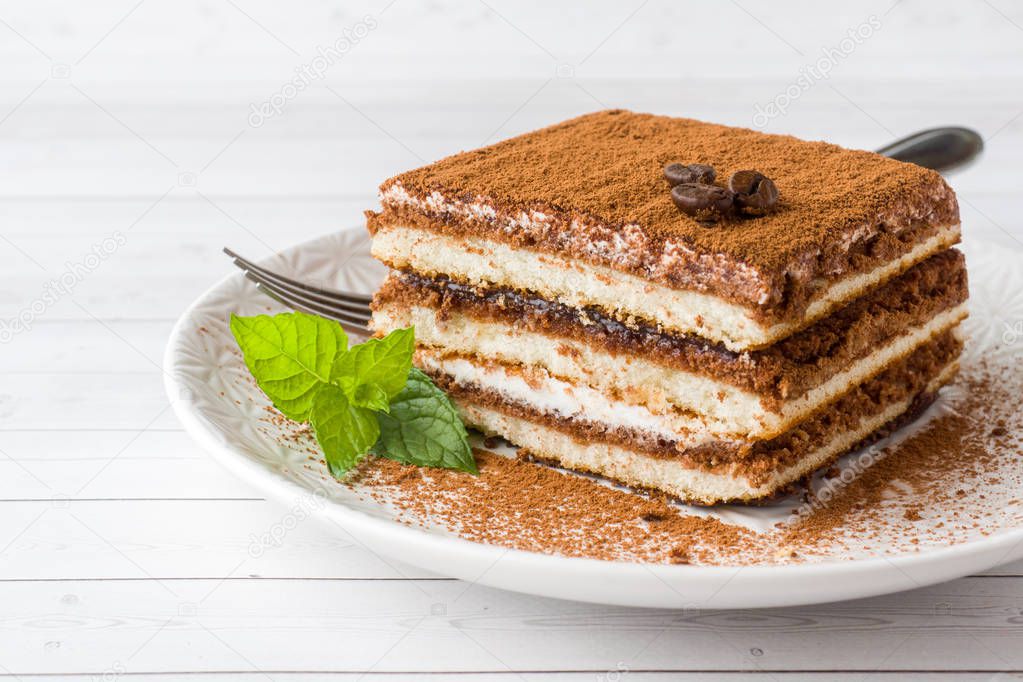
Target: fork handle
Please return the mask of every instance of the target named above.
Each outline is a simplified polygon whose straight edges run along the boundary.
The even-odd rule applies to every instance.
[[[913,163],[940,172],[946,172],[967,165],[980,155],[984,148],[983,138],[974,130],[963,127],[942,127],[920,131],[904,138],[895,141],[877,150],[877,153],[902,161]]]

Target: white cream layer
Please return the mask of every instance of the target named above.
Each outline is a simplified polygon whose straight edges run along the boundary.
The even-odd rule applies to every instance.
[[[428,373],[444,373],[461,385],[477,387],[497,392],[504,400],[526,406],[539,412],[563,419],[570,419],[607,425],[612,428],[624,428],[693,446],[718,440],[715,431],[707,426],[702,419],[678,413],[654,414],[646,406],[619,402],[585,385],[576,385],[553,377],[542,370],[529,368],[519,371],[509,370],[508,366],[499,364],[481,365],[457,356],[446,357],[430,348],[418,350],[415,364]]]
[[[616,422],[623,407],[643,411],[645,423],[659,424],[653,431],[660,434],[674,428],[705,431],[717,437],[735,439],[768,439],[780,434],[823,404],[828,403],[959,322],[967,315],[965,304],[939,314],[923,326],[914,328],[844,369],[823,384],[784,404],[779,412],[766,408],[758,395],[706,376],[660,365],[636,356],[612,355],[568,338],[553,338],[498,323],[476,321],[459,314],[438,315],[434,308],[386,306],[374,313],[374,329],[383,332],[414,325],[418,342],[433,354],[437,350],[488,359],[500,363],[539,368],[557,382],[549,391],[560,397],[570,394],[583,401],[583,395],[594,396],[560,415],[569,416],[579,413],[595,414],[612,401],[609,424],[625,426]],[[497,369],[485,372],[477,368],[474,383],[506,395],[510,385],[522,379],[503,379]],[[518,391],[520,400],[532,405],[536,391]]]
[[[765,326],[754,318],[749,309],[708,294],[671,288],[609,268],[512,247],[495,241],[471,237],[454,237],[412,227],[390,226],[380,228],[373,238],[372,255],[395,269],[410,269],[429,276],[444,275],[479,286],[496,286],[533,291],[547,298],[577,307],[596,306],[623,320],[634,316],[653,321],[674,332],[695,334],[722,343],[731,350],[739,351],[768,346],[928,257],[951,246],[959,238],[959,225],[944,228],[906,254],[871,271],[842,279],[827,287],[810,305],[802,321]]]
[[[906,411],[912,403],[912,399],[891,404],[881,412],[861,421],[857,428],[843,433],[789,467],[775,472],[767,482],[755,486],[743,476],[709,472],[687,467],[677,460],[659,458],[611,444],[579,441],[566,434],[545,426],[463,401],[455,401],[463,420],[489,435],[498,435],[538,456],[574,470],[596,473],[633,486],[660,490],[684,500],[706,504],[713,504],[735,500],[751,501],[767,497],[786,485],[818,469]],[[953,378],[959,363],[954,362],[929,384],[927,391],[935,391]]]

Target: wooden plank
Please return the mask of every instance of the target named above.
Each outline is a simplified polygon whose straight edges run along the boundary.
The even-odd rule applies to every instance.
[[[0,565],[0,581],[102,579],[148,579],[175,580],[199,577],[234,578],[257,577],[292,578],[382,579],[433,576],[366,550],[338,525],[312,519],[307,501],[288,506],[251,499],[221,500],[173,500],[75,501],[59,498],[49,501],[0,503],[0,545],[5,559]],[[134,493],[127,485],[121,494],[129,496]]]
[[[74,320],[53,319],[47,314],[32,322],[30,330],[14,334],[6,345],[6,352],[0,354],[0,375],[59,374],[149,374],[155,382],[160,380],[160,365],[169,334],[174,324],[174,319],[150,320],[111,320],[100,323],[90,318]]]
[[[250,499],[263,497],[203,453],[184,432],[148,432],[140,434],[129,432],[112,432],[12,433],[5,437],[0,464],[0,504],[21,500],[224,499]],[[19,442],[12,447],[11,441],[30,440],[35,441],[27,458]]]
[[[768,6],[760,2],[721,9],[703,6],[669,7],[612,6],[601,12],[588,12],[569,6],[553,8],[536,1],[464,8],[451,0],[432,5],[383,11],[380,3],[365,1],[347,5],[342,13],[315,7],[296,16],[266,1],[245,3],[246,16],[229,6],[205,6],[194,0],[170,8],[159,5],[142,7],[91,51],[131,7],[113,4],[91,15],[76,10],[56,25],[23,8],[11,8],[7,21],[35,44],[70,64],[86,54],[90,55],[75,67],[82,78],[141,79],[148,73],[136,57],[146,55],[161,65],[160,80],[181,80],[192,74],[200,82],[214,83],[258,77],[271,69],[285,78],[293,65],[309,61],[317,44],[327,44],[367,13],[377,16],[380,24],[332,69],[342,73],[367,73],[380,77],[423,77],[450,72],[496,76],[538,72],[544,65],[563,60],[593,72],[675,76],[681,70],[667,56],[719,52],[722,38],[716,31],[690,31],[681,36],[667,27],[725,23],[736,33],[721,58],[700,63],[700,73],[769,75],[815,61],[823,47],[835,45],[854,27],[875,13],[883,18],[879,31],[840,67],[865,76],[895,78],[970,77],[981,62],[994,74],[1012,75],[1020,52],[1013,20],[1023,22],[1016,7],[1003,4],[997,13],[940,2],[942,22],[935,22],[925,7],[912,4],[892,8],[854,6],[827,13],[806,12],[800,2]],[[45,58],[23,42],[11,39],[3,44],[14,74],[28,74]],[[431,35],[429,50],[416,39]],[[273,26],[270,35],[259,26]]]
[[[1010,577],[1023,576],[1023,560],[1011,563],[996,567],[984,572],[982,575],[998,577]]]
[[[427,83],[414,80],[369,81],[354,74],[310,87],[265,121],[250,117],[253,104],[261,103],[280,89],[281,81],[270,79],[214,89],[194,84],[100,81],[81,86],[87,94],[147,137],[156,135],[175,140],[188,139],[210,145],[211,155],[245,130],[243,141],[287,138],[304,146],[316,141],[338,142],[363,138],[386,139],[389,133],[405,140],[484,140],[545,82],[545,73],[525,77],[500,80],[501,88],[494,88],[495,79],[431,78]],[[835,90],[822,81],[806,91],[766,128],[791,120],[809,128],[806,135],[824,132],[831,138],[883,133],[868,116],[850,117],[839,126],[814,118],[849,108],[848,98],[882,117],[893,116],[892,125],[917,124],[930,118],[937,107],[952,120],[964,120],[991,133],[1018,113],[1022,97],[1011,86],[1021,83],[1018,74],[1012,82],[981,78],[931,82],[879,82],[875,79],[835,78]],[[784,72],[768,78],[602,78],[583,75],[549,82],[533,101],[543,105],[523,109],[524,123],[536,116],[538,125],[591,109],[613,106],[706,118],[739,125],[763,125],[752,121],[758,103],[764,105],[786,90],[798,72]],[[0,131],[0,138],[39,140],[43,131],[53,141],[125,138],[126,132],[99,109],[94,102],[69,89],[43,88],[26,101]],[[25,94],[12,83],[6,96],[13,98]],[[962,97],[950,101],[947,92],[952,83]],[[347,105],[336,93],[358,106],[358,111]],[[362,113],[380,124],[382,130],[366,120]]]
[[[0,397],[0,431],[15,430],[75,430],[116,429],[121,430],[180,429],[162,385],[162,376],[155,367],[153,372],[141,374],[15,374],[4,377],[4,390]],[[135,352],[115,337],[111,337],[111,347],[124,354]]]
[[[732,671],[781,670],[919,670],[1009,671],[1023,668],[1018,613],[1023,604],[1019,580],[968,579],[901,595],[821,606],[748,612],[665,611],[612,608],[528,597],[455,582],[200,580],[161,584],[151,581],[121,581],[0,583],[6,618],[3,665],[12,672],[50,673],[116,670],[168,673],[181,670],[482,671],[552,670],[613,671],[618,669]]]
[[[442,672],[422,673],[410,670],[392,674],[367,671],[348,673],[327,671],[301,672],[270,670],[259,672],[238,671],[220,673],[196,671],[180,672],[175,674],[190,680],[205,680],[221,682],[266,682],[268,678],[293,682],[309,682],[325,679],[340,682],[366,680],[377,682],[432,681],[450,679],[462,682],[502,682],[508,680],[552,680],[556,682],[597,681],[616,682],[660,682],[666,680],[683,680],[687,682],[743,682],[752,679],[788,680],[794,682],[862,682],[865,678],[864,672],[809,672],[774,671],[730,672],[642,671],[629,669],[623,670],[560,672],[545,671],[536,673],[516,671],[482,673],[461,671],[447,675]],[[911,682],[946,682],[951,679],[973,682],[989,682],[993,679],[1019,679],[1017,675],[1001,674],[994,678],[990,672],[917,673],[901,671],[872,671],[865,679],[891,680],[907,680]],[[167,675],[122,672],[111,670],[110,674],[134,682],[165,682]],[[64,682],[69,678],[65,675],[32,675],[33,682]],[[0,672],[0,679],[6,677]]]
[[[120,229],[130,239],[144,239],[153,232],[175,234],[184,244],[197,237],[226,239],[236,237],[237,227],[211,218],[215,213],[207,201],[193,192],[173,191],[165,196],[160,194],[144,197],[119,196],[63,197],[52,195],[42,199],[29,198],[7,199],[0,203],[0,217],[5,227],[5,235],[12,239],[30,237],[49,240],[49,248],[59,247],[66,259],[92,248],[92,241],[65,244],[64,240],[76,236],[96,238]],[[293,243],[364,222],[363,211],[377,206],[376,187],[360,195],[342,196],[342,188],[335,188],[330,194],[318,197],[306,194],[277,197],[249,195],[243,197],[218,194],[209,196],[226,212],[253,232],[264,237],[287,234]],[[185,253],[179,253],[180,265],[187,267],[190,261]]]

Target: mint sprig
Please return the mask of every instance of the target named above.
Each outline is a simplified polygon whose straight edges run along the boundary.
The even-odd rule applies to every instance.
[[[424,373],[412,367],[415,334],[412,328],[395,330],[383,338],[370,340],[349,348],[347,336],[337,323],[298,311],[271,316],[231,317],[230,326],[249,369],[261,389],[287,418],[310,424],[333,476],[340,478],[369,453],[420,466],[442,467],[478,473],[465,429],[448,397]]]
[[[321,384],[329,382],[334,362],[348,350],[348,337],[339,325],[320,317],[298,313],[288,313],[274,316],[239,317],[232,314],[230,324],[231,330],[242,349],[246,364],[262,389],[284,415],[298,422],[308,421],[315,393]]]
[[[310,417],[310,422],[317,440],[320,445],[332,475],[339,477],[355,466],[376,442],[381,432],[375,413],[371,410],[352,404],[343,390],[331,384],[322,384],[316,392]]]
[[[377,414],[381,436],[372,450],[375,454],[407,463],[425,466],[459,469],[476,474],[478,470],[468,441],[465,428],[447,396],[420,370],[412,367],[404,388],[391,402],[389,414]]]
[[[352,348],[335,362],[331,377],[332,381],[346,390],[354,404],[371,409],[388,412],[390,402],[405,386],[410,369],[414,347],[414,331],[410,328],[395,330],[382,339],[371,339]]]

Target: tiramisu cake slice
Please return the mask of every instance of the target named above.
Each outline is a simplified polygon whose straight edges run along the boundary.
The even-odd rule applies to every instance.
[[[966,272],[962,254],[950,248],[959,238],[958,206],[953,192],[937,173],[866,152],[695,121],[616,111],[591,114],[396,176],[381,186],[382,212],[368,214],[373,255],[393,270],[374,300],[374,329],[379,333],[414,325],[418,345],[416,364],[450,393],[467,424],[511,441],[536,458],[703,504],[763,499],[920,412],[955,372],[962,345],[956,328],[966,315]]]

